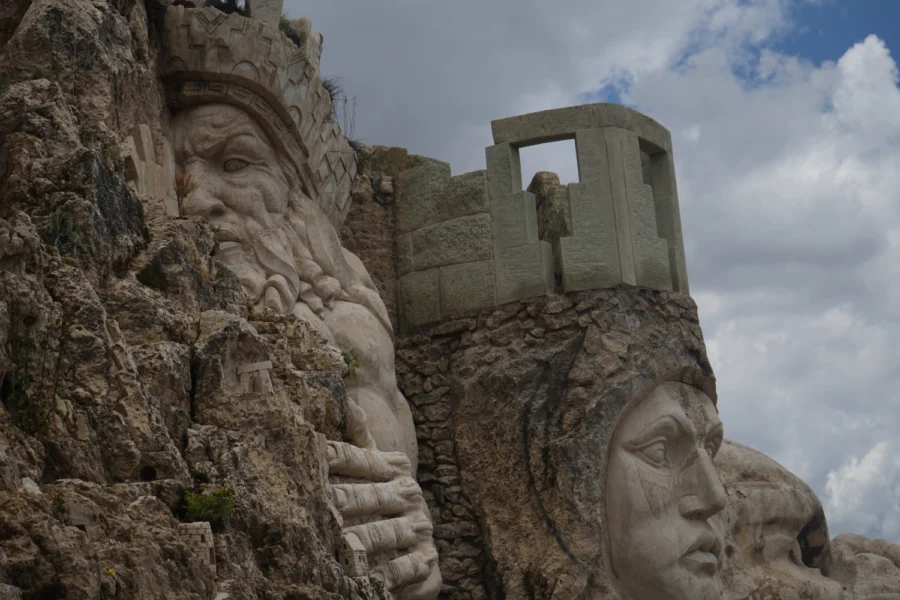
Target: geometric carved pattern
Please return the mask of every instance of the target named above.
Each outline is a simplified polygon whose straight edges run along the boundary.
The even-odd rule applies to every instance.
[[[235,105],[249,112],[265,129],[280,151],[290,158],[300,178],[306,194],[317,202],[338,229],[349,211],[350,188],[357,171],[354,153],[333,118],[331,98],[322,85],[319,72],[321,36],[310,31],[308,21],[301,20],[303,46],[299,47],[278,29],[256,20],[235,14],[226,14],[214,8],[193,9],[171,5],[166,13],[164,74],[169,105],[175,110],[199,104],[219,102]]]

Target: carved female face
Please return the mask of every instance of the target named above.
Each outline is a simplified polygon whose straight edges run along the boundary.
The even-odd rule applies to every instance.
[[[698,389],[683,383],[667,382],[658,386],[623,417],[611,440],[606,483],[606,505],[612,567],[625,600],[708,600],[721,598],[718,576],[723,541],[708,520],[725,507],[726,496],[712,461],[722,442],[723,429],[712,400]]]

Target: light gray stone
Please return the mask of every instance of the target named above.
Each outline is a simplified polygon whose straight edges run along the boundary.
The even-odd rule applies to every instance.
[[[508,143],[502,143],[497,145],[486,148],[487,176],[487,182],[490,202],[493,210],[493,205],[507,194],[522,191],[522,187],[520,157],[518,148]]]
[[[412,232],[412,269],[419,270],[435,267],[491,259],[492,253],[491,219],[489,214],[480,214],[450,220],[427,226]]]
[[[496,305],[495,277],[493,260],[474,262],[449,266],[440,268],[440,291],[442,312],[444,317],[448,316],[473,313],[481,309]]]
[[[575,130],[588,128],[592,127],[592,105],[582,105],[532,113],[504,119],[492,121],[492,130],[495,144],[506,142],[519,146],[526,146],[573,138]]]
[[[435,191],[433,206],[433,222],[438,222],[455,218],[489,212],[490,211],[487,188],[487,173],[484,169],[462,174],[449,179],[444,186]]]
[[[495,248],[495,271],[497,300],[500,304],[516,300],[545,295],[551,293],[554,287],[552,250],[548,242],[542,241],[513,247]]]
[[[395,183],[397,188],[397,228],[400,233],[410,232],[435,222],[434,211],[436,193],[445,186],[450,179],[450,164],[438,161],[430,161],[421,165],[403,172],[398,175]]]
[[[410,233],[398,234],[396,239],[397,249],[397,267],[399,275],[405,275],[413,270],[413,259],[412,236],[411,232]]]
[[[602,184],[594,183],[588,184],[581,183],[568,185],[568,192],[574,232],[573,236],[560,238],[559,243],[563,283],[564,289],[569,292],[615,286],[622,283],[622,273],[616,234],[615,219],[610,192]]]
[[[278,28],[283,11],[284,0],[247,0],[246,4],[250,11],[250,15],[252,18],[263,22],[270,27],[274,28]]]
[[[660,233],[668,242],[669,251],[670,271],[673,289],[685,294],[689,294],[689,286],[676,181],[673,155],[670,151],[657,153],[649,156],[649,169],[655,202],[657,226]]]
[[[400,277],[398,283],[399,318],[402,324],[407,327],[413,327],[439,321],[442,316],[440,304],[439,277],[439,269],[434,268],[426,270],[413,272]]]

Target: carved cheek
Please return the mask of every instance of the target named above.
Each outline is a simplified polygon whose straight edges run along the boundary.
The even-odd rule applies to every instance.
[[[663,508],[670,503],[674,494],[675,480],[671,475],[665,475],[657,473],[638,459],[633,457],[635,468],[639,478],[642,490],[652,513],[655,518],[659,519],[663,511]]]

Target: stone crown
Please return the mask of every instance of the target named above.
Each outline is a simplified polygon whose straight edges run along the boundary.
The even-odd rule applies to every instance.
[[[264,127],[274,143],[291,161],[296,169],[306,194],[317,202],[337,228],[342,223],[350,206],[350,190],[356,170],[355,155],[334,119],[331,97],[322,84],[319,71],[322,37],[310,31],[309,20],[299,19],[291,23],[302,37],[299,46],[279,30],[261,21],[235,14],[226,14],[214,8],[193,9],[180,6],[170,6],[166,14],[165,35],[164,79],[169,106],[175,110],[195,105],[219,102],[235,105],[247,111]]]

